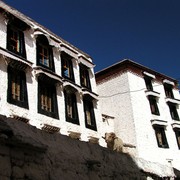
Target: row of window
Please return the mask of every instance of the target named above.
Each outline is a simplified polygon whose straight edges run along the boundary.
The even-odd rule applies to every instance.
[[[26,75],[24,71],[19,70],[15,69],[10,66],[8,66],[8,84],[7,101],[12,104],[28,109],[28,95],[26,83]],[[59,119],[58,111],[57,96],[56,88],[55,84],[50,81],[46,81],[46,84],[41,77],[42,76],[38,76],[38,113],[40,113],[54,118]],[[77,107],[77,99],[75,91],[67,88],[66,90],[66,87],[64,91],[65,101],[65,106],[66,118],[67,122],[70,122],[75,124],[79,124],[78,112]],[[96,124],[95,120],[94,109],[92,100],[88,96],[84,96],[83,101],[84,106],[85,122],[86,127],[90,129],[96,130]]]
[[[154,128],[156,136],[158,147],[165,148],[169,148],[168,142],[166,136],[165,131],[165,127],[163,126],[154,126]],[[180,129],[176,128],[174,130],[177,142],[178,147],[180,150]]]
[[[26,59],[26,54],[24,36],[23,30],[25,29],[24,26],[21,21],[17,20],[18,19],[13,19],[13,21],[9,21],[8,25],[7,26],[7,49],[12,52]],[[36,46],[37,62],[36,62],[38,66],[41,66],[55,72],[54,62],[53,57],[53,53],[52,46],[50,46],[47,38],[43,35],[39,35],[36,39]],[[67,54],[63,52],[61,53],[62,65],[62,75],[63,77],[68,79],[73,82],[75,81],[74,76],[72,60],[72,57]],[[89,76],[89,72],[87,67],[81,64],[80,67],[80,78],[81,86],[82,86],[91,90],[90,80]]]
[[[157,97],[152,95],[149,95],[148,98],[150,105],[151,113],[156,115],[160,115],[159,109],[157,103]],[[179,116],[177,110],[176,104],[171,102],[166,103],[168,104],[170,112],[172,119],[177,120],[179,120]],[[170,84],[164,83],[164,88],[166,97],[173,99],[174,99],[173,88],[174,87]],[[145,81],[146,87],[148,91],[153,91],[152,80],[153,79],[147,76],[144,77]]]

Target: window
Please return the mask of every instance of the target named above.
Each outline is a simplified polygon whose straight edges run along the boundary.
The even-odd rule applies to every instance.
[[[165,93],[166,97],[174,99],[173,90],[172,92],[173,86],[172,85],[165,83],[164,86]]]
[[[153,79],[147,76],[144,77],[144,78],[147,90],[152,91],[153,91],[152,80]]]
[[[177,120],[179,120],[178,112],[177,111],[176,104],[170,103],[168,103],[169,108],[172,119]]]
[[[93,130],[97,130],[96,125],[95,117],[94,112],[93,102],[91,100],[84,98],[84,109],[85,119],[85,123],[86,127]]]
[[[12,67],[8,66],[8,93],[7,100],[9,103],[14,104],[21,107],[28,108],[28,101],[27,92],[26,79],[26,75],[24,71],[16,70],[18,69],[13,69]]]
[[[39,37],[38,35],[36,46],[37,44],[37,65],[39,65],[46,68],[51,69],[53,71],[54,71],[54,67],[53,54],[52,47],[50,46],[46,37],[42,35],[40,35]]]
[[[150,105],[151,113],[156,115],[160,115],[157,103],[157,101],[156,97],[152,96],[148,96]]]
[[[7,29],[7,49],[12,52],[25,58],[26,58],[25,44],[24,41],[24,34],[22,30],[18,28],[18,25],[11,23],[12,24],[8,24]]]
[[[74,76],[73,71],[72,60],[71,60],[72,58],[66,54],[64,53],[61,54],[62,64],[62,75],[63,77],[68,79],[74,81]]]
[[[166,137],[164,126],[154,126],[156,137],[158,145],[158,147],[163,148],[169,148],[169,147]]]
[[[38,112],[45,115],[58,119],[59,118],[58,111],[57,102],[56,89],[55,85],[46,83],[40,80],[38,80]]]
[[[64,92],[65,96],[65,105],[66,117],[66,121],[76,124],[79,124],[79,120],[78,116],[77,105],[76,95],[73,93],[69,91],[65,90]]]
[[[81,86],[85,87],[91,90],[91,88],[89,74],[88,68],[82,65],[80,65],[80,74]]]
[[[178,147],[180,150],[180,129],[176,128],[177,129],[174,129],[177,141]]]

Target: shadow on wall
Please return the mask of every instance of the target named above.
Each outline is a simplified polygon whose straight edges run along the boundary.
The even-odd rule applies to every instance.
[[[70,180],[74,179],[83,180],[114,180],[137,179],[145,180],[148,176],[154,179],[160,179],[160,178],[151,174],[147,174],[137,167],[137,166],[133,160],[128,154],[118,153],[102,147],[96,144],[79,141],[66,136],[61,135],[57,133],[53,134],[50,134],[24,123],[13,119],[0,116],[0,179],[7,180],[11,179],[14,180],[18,179],[33,180]]]

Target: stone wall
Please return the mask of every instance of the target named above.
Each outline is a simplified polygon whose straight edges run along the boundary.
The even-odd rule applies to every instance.
[[[0,179],[3,180],[68,180],[76,179],[81,180],[98,180],[143,179],[147,179],[147,177],[155,179],[160,179],[158,176],[145,172],[137,166],[134,160],[127,154],[113,152],[96,144],[76,140],[69,137],[58,134],[51,134],[24,123],[4,116],[0,116]]]

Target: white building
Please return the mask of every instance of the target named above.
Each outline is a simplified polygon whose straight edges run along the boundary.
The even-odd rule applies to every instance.
[[[0,86],[0,114],[10,117],[10,116],[50,132],[59,132],[62,134],[69,135],[85,141],[92,140],[97,142],[99,138],[99,123],[98,119],[101,119],[101,114],[98,107],[98,96],[96,92],[96,85],[94,73],[94,65],[90,56],[75,47],[37,23],[4,3],[0,0]]]
[[[177,81],[174,79],[143,66],[130,60],[124,60],[101,71],[96,73],[96,78],[101,110],[104,115],[104,132],[115,132],[117,136],[122,138],[125,144],[129,144],[130,146],[127,145],[127,151],[134,154],[138,157],[147,161],[156,162],[168,166],[172,165],[176,169],[180,170],[180,120],[179,118],[180,110],[179,106],[180,102],[180,97],[177,85]]]

